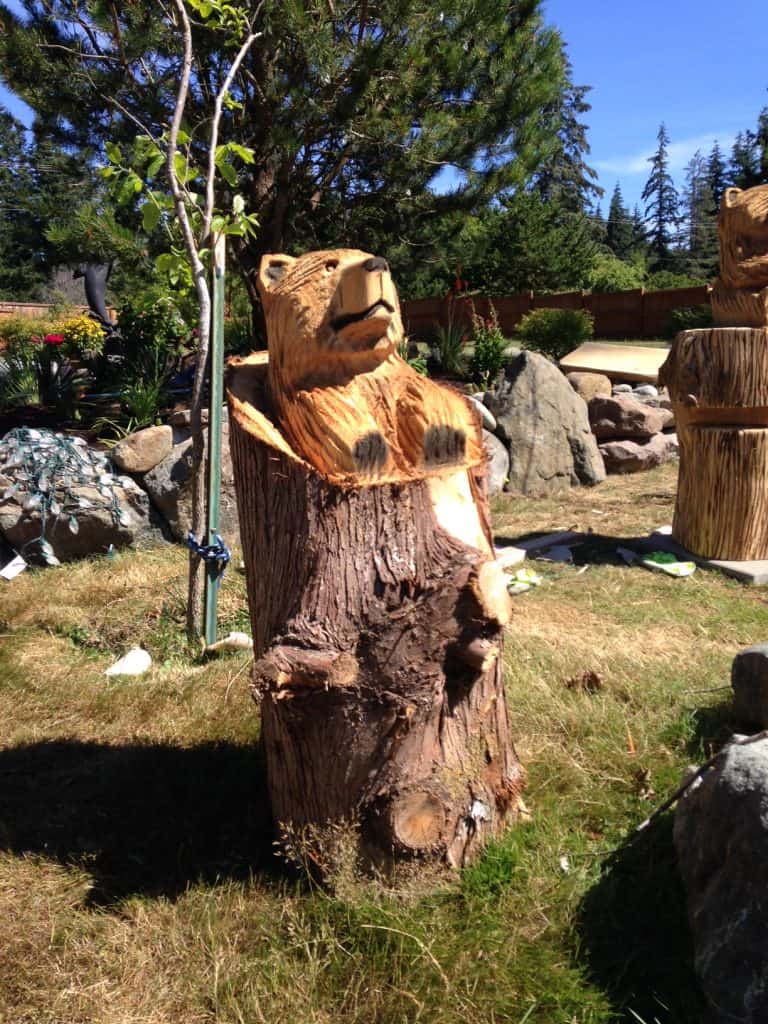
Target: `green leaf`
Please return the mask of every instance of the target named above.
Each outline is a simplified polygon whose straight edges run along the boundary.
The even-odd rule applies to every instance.
[[[112,142],[105,142],[105,152],[108,160],[113,164],[120,164],[122,160],[122,153],[119,145]]]
[[[165,159],[163,153],[159,153],[155,156],[154,156],[148,165],[146,171],[147,178],[152,179],[156,176],[163,164]]]
[[[253,149],[236,143],[229,143],[228,148],[231,153],[239,157],[245,164],[253,164],[255,161],[255,154]]]
[[[150,233],[157,227],[160,219],[160,208],[152,201],[148,201],[143,205],[141,210],[142,214],[142,223],[144,230]]]
[[[182,184],[186,183],[188,172],[187,162],[182,153],[176,153],[173,160],[174,172],[177,178]]]
[[[238,180],[237,173],[233,165],[225,161],[219,164],[218,165],[218,169],[222,176],[229,185],[233,187],[237,187]]]
[[[211,229],[214,234],[217,234],[223,231],[227,225],[227,218],[220,214],[218,214],[213,216],[211,223]]]

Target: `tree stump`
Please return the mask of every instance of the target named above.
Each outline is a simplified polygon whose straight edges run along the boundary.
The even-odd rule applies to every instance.
[[[722,327],[704,330],[686,331],[679,333],[659,374],[659,383],[667,385],[674,407],[680,447],[680,466],[672,536],[687,549],[702,557],[735,560],[767,559],[768,553],[768,328]]]
[[[270,796],[275,820],[286,833],[309,835],[315,861],[324,867],[323,838],[348,828],[363,861],[383,866],[405,857],[429,856],[459,867],[517,816],[523,776],[511,742],[502,679],[502,632],[510,611],[504,578],[493,558],[479,422],[468,401],[417,375],[395,352],[401,329],[396,297],[384,262],[353,250],[300,257],[265,257],[260,275],[269,332],[269,364],[255,357],[233,363],[228,374],[230,431],[255,651],[254,690],[260,700]],[[370,296],[387,295],[387,307],[372,318]],[[294,351],[300,356],[300,373],[290,366]]]

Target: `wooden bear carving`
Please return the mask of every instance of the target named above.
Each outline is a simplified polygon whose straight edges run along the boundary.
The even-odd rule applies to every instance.
[[[292,446],[327,479],[341,482],[361,481],[394,482],[443,473],[446,467],[478,465],[483,459],[480,429],[464,398],[416,373],[397,353],[404,335],[397,294],[385,260],[354,249],[310,253],[297,259],[283,255],[266,255],[262,261],[258,280],[269,334],[269,388],[280,423]]]
[[[416,373],[397,353],[404,336],[397,295],[384,259],[356,250],[265,256],[258,275],[268,330],[268,362],[259,354],[231,364],[228,382],[230,432],[255,652],[254,690],[260,700],[271,803],[275,818],[288,835],[308,831],[315,864],[325,864],[325,839],[352,825],[362,860],[381,864],[404,857],[436,857],[460,866],[517,816],[523,774],[511,744],[501,671],[502,632],[511,612],[505,577],[495,562],[485,484],[486,464],[478,415],[467,398]]]
[[[715,324],[723,326],[761,327],[768,326],[768,184],[746,189],[727,188],[722,197],[718,221],[720,252],[720,275],[714,285],[711,300]]]

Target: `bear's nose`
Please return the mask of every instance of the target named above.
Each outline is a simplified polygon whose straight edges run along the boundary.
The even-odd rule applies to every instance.
[[[377,271],[386,272],[389,270],[388,264],[385,259],[378,257],[372,257],[363,262],[363,269],[367,272],[373,272]]]

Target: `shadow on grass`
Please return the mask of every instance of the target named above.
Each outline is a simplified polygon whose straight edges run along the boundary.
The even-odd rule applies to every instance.
[[[43,855],[65,864],[81,864],[94,879],[90,902],[103,906],[132,894],[177,897],[192,883],[246,878],[256,869],[273,870],[272,833],[262,760],[256,748],[226,743],[201,744],[187,749],[163,744],[110,745],[64,740],[24,745],[0,751],[0,850]]]
[[[578,926],[582,957],[592,978],[610,996],[619,1020],[655,1024],[700,1024],[705,1006],[694,972],[692,943],[687,923],[684,891],[677,869],[672,839],[672,814],[668,814],[618,850],[605,865],[599,881],[585,894],[580,908]]]
[[[571,540],[564,540],[558,545],[571,548],[574,566],[604,564],[626,566],[628,562],[617,552],[618,547],[636,552],[637,556],[643,556],[653,551],[664,548],[664,542],[662,538],[647,536],[638,536],[624,537],[593,533],[584,533]],[[516,546],[523,542],[530,541],[549,534],[538,531],[533,531],[514,538],[499,535],[494,538],[495,544],[501,551],[505,547]],[[547,548],[541,548],[542,553]]]

